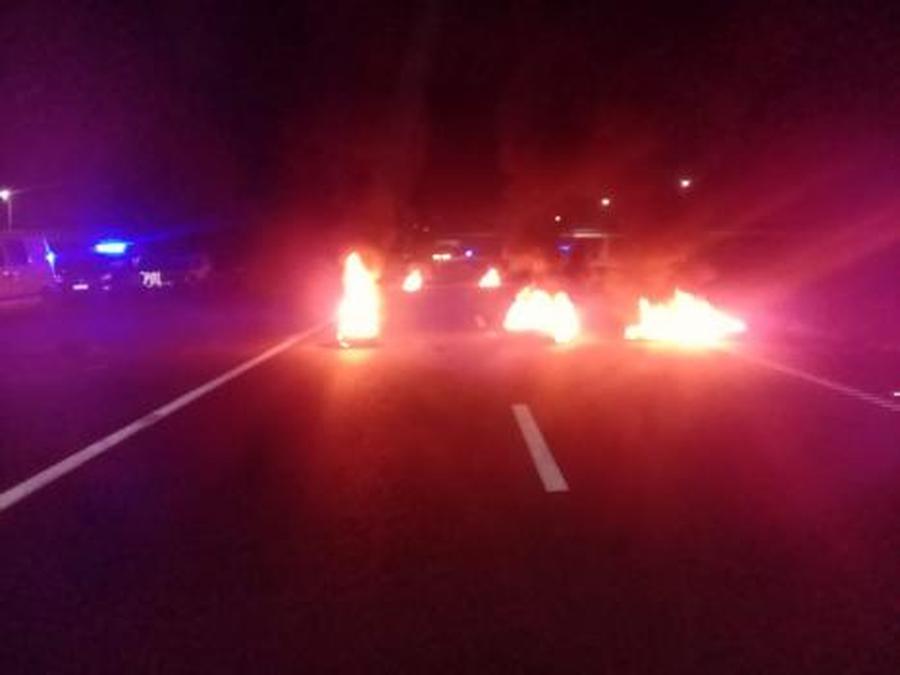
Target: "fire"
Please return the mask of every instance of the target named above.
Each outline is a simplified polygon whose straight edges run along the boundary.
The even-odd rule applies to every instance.
[[[366,268],[359,254],[352,251],[345,260],[343,274],[343,296],[337,309],[337,340],[345,346],[352,341],[371,340],[376,338],[380,331],[380,313],[381,299],[374,274]]]
[[[501,278],[497,269],[491,266],[481,277],[478,283],[478,288],[487,289],[499,288],[501,285]]]
[[[548,292],[538,288],[529,286],[521,289],[506,314],[503,326],[509,332],[531,332],[543,334],[553,338],[556,343],[565,343],[574,340],[580,332],[580,321],[574,305],[566,292],[557,292],[551,296]]]
[[[403,291],[410,293],[414,293],[420,291],[423,286],[423,275],[419,269],[412,269],[403,280],[402,287]]]
[[[674,297],[666,303],[652,303],[646,298],[639,298],[639,322],[625,328],[625,338],[631,340],[648,340],[673,343],[685,346],[703,347],[716,345],[733,335],[744,332],[747,328],[744,322],[717,309],[704,299],[676,289]]]

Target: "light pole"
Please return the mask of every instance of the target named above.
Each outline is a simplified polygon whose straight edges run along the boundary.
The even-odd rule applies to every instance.
[[[12,200],[13,194],[11,190],[7,188],[0,189],[0,201],[6,202],[7,218],[7,230],[12,230]]]

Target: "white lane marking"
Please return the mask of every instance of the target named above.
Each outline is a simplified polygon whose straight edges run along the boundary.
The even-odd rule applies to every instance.
[[[532,459],[538,474],[547,492],[567,492],[569,487],[552,454],[527,404],[512,404],[512,411],[527,445]]]
[[[0,493],[0,513],[38,491],[63,477],[136,434],[156,424],[161,420],[268,360],[286,351],[302,340],[322,330],[328,323],[324,323],[295,334],[255,357],[233,368],[225,373],[163,405],[131,423],[74,453],[14,486]]]
[[[734,355],[749,362],[805,381],[893,412],[900,412],[900,405],[887,400],[883,398],[848,385],[789,366],[757,356],[753,356],[735,351],[729,351]]]

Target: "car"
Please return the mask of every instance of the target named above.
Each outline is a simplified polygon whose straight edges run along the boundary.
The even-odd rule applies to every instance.
[[[4,306],[37,303],[53,295],[58,287],[54,266],[55,256],[43,235],[27,232],[8,231],[0,233],[0,306]]]
[[[204,285],[209,281],[212,271],[211,257],[203,250],[185,241],[169,241],[148,243],[137,248],[134,261],[138,287],[145,290],[155,290],[176,288],[187,289],[196,289]]]
[[[72,296],[114,295],[156,291],[176,288],[191,289],[204,285],[211,273],[211,261],[206,253],[181,241],[136,242],[117,239],[103,239],[89,246],[82,242],[60,247],[58,270],[64,292]]]
[[[406,264],[407,270],[417,268],[422,270],[428,286],[462,286],[476,288],[480,279],[491,267],[502,271],[502,262],[500,254],[502,246],[500,239],[494,235],[465,233],[457,235],[447,235],[419,246],[417,250],[408,254]]]
[[[61,292],[65,296],[93,296],[123,291],[136,287],[136,276],[131,258],[127,253],[128,246],[123,242],[121,250],[112,245],[116,243],[104,240],[91,246],[80,240],[54,240],[52,246],[57,253],[56,272],[59,279]],[[115,254],[109,253],[115,249]]]
[[[136,276],[130,260],[107,260],[91,253],[66,251],[61,254],[58,270],[62,292],[67,295],[92,295],[119,292],[136,288]]]

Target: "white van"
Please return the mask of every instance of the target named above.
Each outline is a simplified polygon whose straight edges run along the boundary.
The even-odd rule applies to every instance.
[[[0,231],[0,307],[11,305],[26,304],[39,301],[51,294],[56,289],[56,277],[53,266],[53,255],[45,238],[39,234],[13,231]]]

